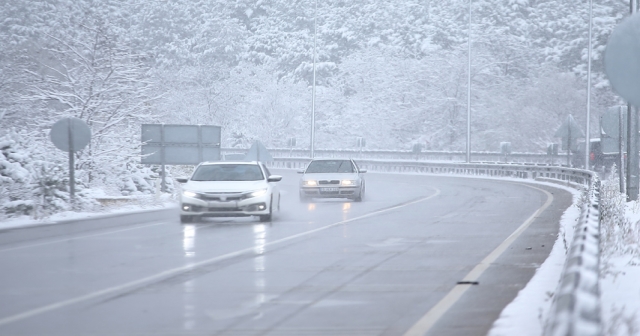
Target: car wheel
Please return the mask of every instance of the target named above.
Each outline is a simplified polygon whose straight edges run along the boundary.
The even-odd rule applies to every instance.
[[[362,202],[364,198],[365,194],[365,189],[364,184],[361,188],[359,195],[354,199],[357,202]]]
[[[272,220],[272,213],[273,197],[272,197],[270,202],[269,213],[265,215],[260,215],[259,217],[259,221],[262,222],[268,222]]]
[[[299,196],[300,202],[302,203],[306,203],[310,202],[310,198],[306,196],[301,193]]]
[[[181,223],[191,223],[193,220],[193,216],[187,215],[181,215],[180,217]]]

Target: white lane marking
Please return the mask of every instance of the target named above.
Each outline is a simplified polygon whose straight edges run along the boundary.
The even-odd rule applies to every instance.
[[[116,230],[94,234],[88,235],[71,237],[39,243],[24,245],[2,249],[0,249],[0,253],[3,252],[10,251],[27,248],[36,247],[69,241],[71,240],[88,238],[122,232],[133,230],[170,223],[171,222],[163,221],[161,222],[152,224],[144,225],[137,226],[124,229]]]
[[[476,281],[483,273],[530,225],[540,214],[550,206],[554,199],[553,195],[545,190],[524,184],[521,184],[527,187],[539,190],[543,192],[547,195],[547,201],[519,227],[496,248],[467,274],[462,281],[467,281],[471,282]],[[426,334],[435,324],[459,299],[472,285],[463,284],[465,285],[457,285],[442,299],[433,307],[404,334],[404,336],[421,336]]]
[[[180,274],[194,269],[249,253],[255,253],[257,246],[247,248],[191,264],[164,271],[156,274],[120,285],[111,287],[71,299],[55,303],[14,315],[0,319],[0,326],[11,323],[71,305],[135,287],[141,285]],[[260,248],[279,244],[328,229],[333,227],[384,213],[428,200],[437,196],[440,194],[440,190],[436,188],[430,187],[436,193],[407,203],[376,211],[360,216],[338,222],[270,242],[261,245]]]

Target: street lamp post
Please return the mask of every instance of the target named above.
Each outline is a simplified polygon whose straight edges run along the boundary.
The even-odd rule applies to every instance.
[[[640,161],[639,154],[638,130],[639,126],[638,113],[637,108],[630,103],[628,103],[627,116],[627,154],[626,185],[627,201],[633,201],[638,200],[639,191],[639,165]],[[630,0],[630,11],[631,15],[635,15],[638,10],[638,4],[637,0]]]
[[[312,112],[311,125],[310,148],[310,158],[313,160],[314,156],[315,126],[315,106],[316,84],[316,56],[317,34],[317,22],[316,24],[317,16],[317,0],[315,1],[314,20],[314,36],[313,59],[313,72],[312,95]]]
[[[591,66],[592,62],[591,58],[592,50],[592,15],[593,1],[589,0],[589,23],[588,52],[587,93],[586,125],[585,140],[585,169],[589,170],[590,154],[590,114],[591,82]]]
[[[470,141],[471,125],[470,121],[471,117],[471,21],[471,17],[472,11],[471,7],[472,3],[472,0],[469,0],[469,10],[468,33],[468,70],[467,105],[467,125],[466,148],[466,162],[470,163],[471,159],[470,156]]]

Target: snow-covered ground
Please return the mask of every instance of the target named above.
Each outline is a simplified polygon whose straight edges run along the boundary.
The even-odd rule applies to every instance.
[[[576,205],[580,192],[575,189],[563,186],[553,185],[553,186],[565,189],[573,194],[574,204],[565,211],[561,219],[559,234],[549,256],[536,272],[526,287],[519,292],[517,296],[502,312],[498,320],[494,322],[493,328],[489,332],[489,336],[536,335],[541,335],[551,306],[553,295],[559,283],[565,260],[568,247],[573,238],[574,226],[580,217],[581,211]]]
[[[625,221],[602,227],[602,235],[605,240],[601,245],[603,249],[601,261],[601,281],[600,285],[602,306],[602,316],[604,323],[604,334],[617,336],[640,335],[640,206],[640,202],[627,202],[623,199],[621,203],[625,213]]]
[[[71,220],[112,215],[118,213],[132,213],[145,211],[150,209],[154,209],[166,207],[175,207],[176,203],[170,199],[170,195],[164,195],[157,197],[133,197],[129,198],[127,203],[124,203],[117,206],[105,206],[98,212],[82,212],[66,211],[55,214],[43,219],[34,219],[29,216],[24,216],[2,220],[0,222],[0,230],[7,229],[38,225],[50,225]],[[126,199],[121,196],[120,200]]]

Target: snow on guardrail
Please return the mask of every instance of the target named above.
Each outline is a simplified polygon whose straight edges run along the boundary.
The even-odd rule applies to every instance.
[[[600,296],[599,292],[600,228],[599,195],[600,182],[596,173],[585,170],[554,166],[529,164],[460,163],[429,162],[394,160],[357,160],[359,167],[375,172],[448,174],[499,177],[507,177],[527,179],[551,179],[563,181],[570,185],[580,184],[588,187],[588,200],[583,206],[581,218],[575,229],[575,233],[554,298],[544,332],[544,336],[602,335],[600,312]],[[274,168],[304,169],[311,159],[303,158],[280,157],[269,164]]]
[[[387,160],[439,161],[452,162],[462,162],[466,161],[466,151],[437,151],[423,150],[419,152],[395,150],[323,149],[315,149],[315,157],[320,158],[345,158],[364,159]],[[567,160],[565,153],[559,153],[556,155],[549,155],[545,153],[526,153],[515,152],[505,155],[500,152],[488,152],[482,151],[470,153],[474,160],[479,161],[525,163],[537,163],[551,165],[560,165],[565,164]],[[308,158],[310,150],[304,149],[278,148],[269,148],[269,152],[273,157],[286,158],[295,158],[299,159]],[[244,155],[249,149],[233,148],[221,148],[222,155]]]
[[[544,332],[545,336],[585,335],[602,335],[602,330],[600,310],[599,273],[600,251],[600,224],[599,195],[600,183],[595,173],[589,188],[587,203],[583,207],[581,217],[575,228],[575,234],[565,262],[560,282],[554,296],[553,302]]]

